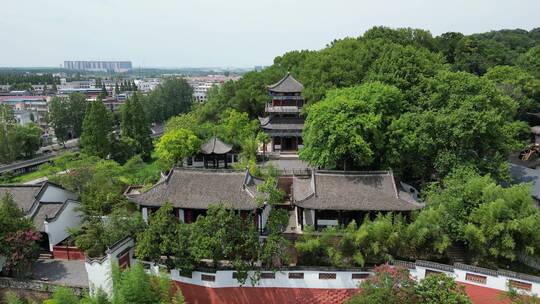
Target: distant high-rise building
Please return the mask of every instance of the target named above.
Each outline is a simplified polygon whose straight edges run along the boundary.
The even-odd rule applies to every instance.
[[[93,71],[121,72],[126,72],[132,70],[132,65],[131,61],[64,61],[64,68],[70,70]]]

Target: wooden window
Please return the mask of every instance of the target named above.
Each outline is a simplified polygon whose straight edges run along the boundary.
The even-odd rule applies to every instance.
[[[204,281],[209,281],[214,282],[215,280],[215,275],[211,275],[201,274],[201,280]]]
[[[430,275],[439,274],[443,273],[442,272],[429,269],[426,269],[425,273],[425,277],[429,276]]]
[[[352,279],[366,279],[370,276],[369,273],[353,273],[352,275]]]
[[[304,273],[298,273],[294,272],[296,273],[289,273],[288,278],[291,279],[303,279],[304,277]]]
[[[319,273],[319,279],[322,280],[331,280],[336,279],[336,273]]]
[[[514,280],[509,280],[509,285],[514,288],[527,291],[531,291],[532,289],[532,284],[530,283]]]
[[[261,273],[261,279],[275,279],[275,273],[271,272],[265,272]]]
[[[484,276],[470,273],[466,273],[466,280],[469,281],[482,284],[486,284],[487,282],[487,278],[488,277]]]

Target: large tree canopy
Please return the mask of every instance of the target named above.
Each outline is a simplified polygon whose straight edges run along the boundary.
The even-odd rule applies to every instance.
[[[388,162],[402,176],[408,179],[422,182],[440,178],[457,166],[465,164],[475,166],[483,172],[491,172],[498,176],[505,175],[506,171],[500,166],[504,163],[508,153],[521,146],[520,132],[527,130],[524,123],[515,121],[517,103],[503,94],[488,80],[467,73],[442,71],[434,78],[426,80],[422,85],[422,96],[418,101],[417,109],[404,114],[390,125],[389,140],[392,151]]]
[[[403,110],[405,104],[404,97],[396,87],[375,83],[369,83],[356,87],[335,90],[328,92],[326,99],[309,107],[307,113],[308,114],[303,135],[304,147],[300,153],[301,157],[316,166],[328,168],[342,168],[347,169],[367,167],[379,164],[384,160],[386,144],[387,127]]]

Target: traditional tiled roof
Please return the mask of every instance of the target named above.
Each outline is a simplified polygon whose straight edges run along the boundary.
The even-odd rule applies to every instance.
[[[76,196],[75,194],[66,197],[67,200],[63,202],[59,201],[45,202],[41,201],[43,198],[42,193],[46,191],[47,187],[52,186],[63,189],[61,186],[49,182],[47,182],[41,185],[0,185],[0,196],[2,197],[7,193],[11,194],[16,205],[23,210],[24,213],[31,218],[37,230],[44,232],[44,221],[47,219],[54,219],[58,214],[69,201],[73,201]]]
[[[272,130],[302,130],[304,126],[304,118],[298,117],[285,117],[273,116],[269,116],[263,118],[259,117],[259,120],[263,129]]]
[[[391,171],[362,172],[322,171],[314,171],[311,177],[305,177],[295,176],[293,183],[293,196],[295,204],[306,209],[331,210],[354,210],[377,211],[408,211],[422,208],[424,205],[415,201],[410,194],[398,188]]]
[[[7,194],[11,194],[12,197],[17,206],[22,209],[25,213],[29,212],[32,206],[36,200],[36,198],[42,187],[42,185],[0,185],[0,200]]]
[[[161,206],[166,202],[170,202],[173,206],[178,208],[199,209],[208,209],[210,205],[221,203],[231,208],[239,210],[252,210],[257,208],[255,188],[255,179],[249,173],[245,172],[229,170],[191,169],[174,168],[164,180],[159,182],[148,190],[140,194],[128,196],[131,201],[144,206]]]
[[[204,154],[224,154],[229,152],[232,150],[232,146],[225,143],[215,136],[213,136],[213,137],[201,146],[201,152]]]
[[[303,85],[298,81],[289,73],[286,76],[276,83],[272,85],[268,86],[268,90],[272,92],[281,93],[295,93],[302,92],[303,88]]]
[[[59,211],[61,210],[65,203],[48,203],[46,204],[39,204],[37,211],[32,215],[32,221],[34,225],[38,231],[45,232],[44,228],[44,224],[45,220],[56,217]]]

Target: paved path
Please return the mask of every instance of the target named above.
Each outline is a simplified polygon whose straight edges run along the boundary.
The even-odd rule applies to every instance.
[[[32,267],[32,278],[40,280],[45,280],[50,282],[69,286],[84,287],[88,287],[89,283],[84,261],[79,261],[57,260],[49,259],[51,260],[37,260]]]

